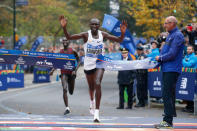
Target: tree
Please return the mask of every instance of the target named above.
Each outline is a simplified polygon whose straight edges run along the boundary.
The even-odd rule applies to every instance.
[[[128,3],[125,5],[128,5],[129,9],[128,8],[127,12],[129,15],[134,17],[136,21],[136,25],[139,26],[143,26],[144,28],[144,32],[142,33],[145,37],[150,38],[148,37],[154,36],[154,37],[158,36],[160,32],[164,31],[163,27],[163,23],[166,17],[171,15],[175,15],[173,16],[177,17],[178,21],[184,24],[191,22],[192,22],[191,18],[195,15],[196,9],[195,4],[195,0],[121,0],[126,3]]]
[[[0,1],[0,13],[1,11],[0,16],[0,36],[8,36],[12,35],[13,27],[12,21],[11,20],[13,16],[12,13],[13,9],[9,6],[12,6],[12,1],[7,1],[3,0],[5,1]]]
[[[28,0],[28,4],[27,6],[17,7],[16,20],[17,34],[20,36],[28,36],[28,43],[30,44],[39,36],[64,36],[63,34],[63,30],[61,30],[57,35],[57,31],[60,29],[59,18],[60,15],[65,15],[69,21],[68,30],[72,33],[76,33],[80,32],[80,30],[81,24],[76,15],[69,12],[67,8],[68,8],[68,6],[66,2],[58,0]],[[0,35],[7,36],[12,36],[13,28],[13,11],[6,8],[0,8],[1,13],[0,14],[0,25],[1,29],[0,31]],[[1,0],[0,5],[5,5],[9,7],[13,7],[13,1],[2,1]],[[50,41],[53,42],[53,39]],[[27,46],[30,47],[32,46]]]
[[[88,25],[91,18],[95,18],[95,17],[101,20],[103,19],[104,14],[109,12],[109,1],[107,0],[68,0],[68,4],[72,6],[69,7],[76,12],[73,13],[76,13],[78,16],[80,20],[80,22],[86,27],[82,30],[87,30],[89,28]]]

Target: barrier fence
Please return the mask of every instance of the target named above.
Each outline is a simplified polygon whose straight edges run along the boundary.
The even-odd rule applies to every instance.
[[[182,72],[178,79],[176,89],[176,98],[178,99],[185,100],[189,100],[193,101],[194,99],[195,93],[197,93],[197,69],[189,68],[182,68]],[[160,69],[160,68],[158,69],[149,69],[148,72],[148,87],[150,94],[150,96],[155,97],[161,97],[162,95],[162,73]]]

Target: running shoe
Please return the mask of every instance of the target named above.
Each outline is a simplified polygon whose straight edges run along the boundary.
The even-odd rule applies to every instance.
[[[89,110],[91,115],[94,115],[95,111],[95,101],[90,101],[90,109]]]
[[[97,119],[94,119],[95,124],[96,123],[100,123],[100,120],[96,118]]]
[[[64,115],[66,115],[70,113],[71,111],[68,109],[66,109],[64,113]]]
[[[163,121],[159,124],[154,125],[155,128],[158,129],[172,129],[174,127],[172,125],[165,121]]]
[[[95,123],[99,123],[100,122],[99,117],[99,111],[100,110],[96,109],[94,115],[94,121]]]

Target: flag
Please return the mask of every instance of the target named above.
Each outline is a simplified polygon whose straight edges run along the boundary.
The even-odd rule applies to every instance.
[[[14,50],[20,50],[21,46],[25,44],[26,44],[27,40],[27,39],[26,35],[25,37],[20,38],[16,44],[15,45]]]
[[[36,51],[38,47],[44,40],[42,36],[39,36],[35,41],[32,46],[31,50],[29,51]]]
[[[104,16],[103,25],[102,23],[102,28],[106,29],[107,30],[112,33],[112,34],[116,36],[120,36],[121,35],[120,26],[121,22],[117,19],[114,17],[110,15],[105,14]],[[125,35],[124,39],[122,43],[120,43],[121,46],[128,49],[131,54],[134,54],[135,52],[136,47],[132,36],[128,29],[127,29],[125,33]]]
[[[104,28],[110,32],[111,32],[114,27],[118,21],[116,18],[110,15],[105,14],[104,16],[103,25],[102,23],[102,28]]]

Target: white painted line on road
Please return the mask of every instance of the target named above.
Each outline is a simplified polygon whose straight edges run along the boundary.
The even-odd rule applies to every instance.
[[[127,117],[126,118],[132,119],[136,119],[145,118],[143,117]]]
[[[20,112],[18,111],[3,105],[4,104],[0,104],[0,107],[4,109],[5,110],[15,113],[21,115],[28,115],[26,113]]]
[[[3,109],[8,111],[11,112],[21,115],[29,115],[27,113],[21,112],[9,107],[2,104],[1,102],[5,100],[15,96],[20,94],[16,94],[14,95],[9,97],[5,97],[1,99],[0,100],[0,107],[3,108]],[[12,92],[14,92],[27,89],[31,89],[36,87],[40,87],[48,85],[50,83],[44,83],[42,84],[29,86],[28,88],[22,88],[14,90],[9,90],[5,92],[0,92],[0,94],[4,94]],[[58,82],[55,81],[53,82],[51,82],[51,84],[55,84]],[[19,93],[22,94],[24,93]]]

